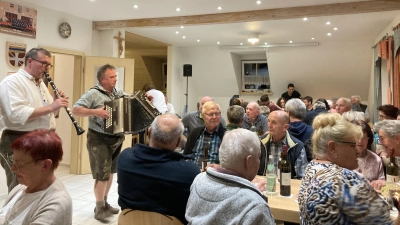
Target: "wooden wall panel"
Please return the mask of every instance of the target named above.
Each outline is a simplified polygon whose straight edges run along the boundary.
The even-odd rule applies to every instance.
[[[154,48],[130,49],[126,49],[125,58],[130,58],[135,59],[135,66],[134,87],[134,91],[141,90],[146,83],[152,83],[157,89],[162,87],[162,73],[161,60],[166,61],[167,55],[167,47],[163,48]],[[147,67],[143,57],[147,62]],[[164,89],[158,89],[162,91]]]

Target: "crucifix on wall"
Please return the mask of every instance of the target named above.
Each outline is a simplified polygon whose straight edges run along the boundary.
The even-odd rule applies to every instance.
[[[123,50],[124,52],[124,46],[122,45],[122,41],[123,41],[126,39],[121,37],[121,33],[120,30],[117,37],[115,37],[113,38],[118,40],[118,58],[120,58],[120,55],[121,57]]]

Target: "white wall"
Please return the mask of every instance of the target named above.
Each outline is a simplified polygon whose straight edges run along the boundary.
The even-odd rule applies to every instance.
[[[0,55],[0,81],[6,76],[7,72],[19,70],[17,68],[9,67],[5,58],[6,47],[5,43],[8,41],[28,44],[27,45],[27,51],[32,48],[40,46],[44,46],[77,51],[84,52],[90,56],[92,46],[91,42],[92,32],[92,22],[88,20],[69,15],[64,13],[26,3],[22,1],[12,0],[7,0],[9,2],[17,4],[22,2],[23,5],[37,10],[37,34],[36,39],[27,38],[1,33],[0,34],[0,52],[5,53]],[[63,22],[68,22],[72,28],[72,33],[69,38],[65,39],[60,36],[58,32],[58,26]]]
[[[323,97],[327,99],[334,97],[349,97],[356,94],[360,95],[363,100],[368,101],[369,80],[371,59],[373,53],[370,41],[325,42],[317,46],[291,47],[269,48],[266,54],[269,67],[271,83],[271,90],[273,94],[270,98],[276,101],[283,92],[287,91],[287,83],[294,83],[297,90],[304,96],[308,95],[316,99]],[[235,50],[221,50],[217,47],[179,48],[173,47],[174,54],[169,59],[177,65],[188,63],[193,65],[193,77],[188,79],[194,84],[196,98],[190,97],[189,111],[195,110],[196,103],[203,95],[211,95],[221,106],[222,110],[226,112],[230,98],[239,92],[239,86],[235,74],[235,68],[239,57],[231,54]],[[264,51],[251,55],[239,56],[241,60],[259,59],[266,56]],[[243,95],[246,101],[259,100],[259,96]]]

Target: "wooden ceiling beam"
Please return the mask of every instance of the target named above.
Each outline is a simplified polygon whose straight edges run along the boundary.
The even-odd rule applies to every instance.
[[[296,7],[284,8],[269,9],[250,11],[199,15],[171,17],[156,18],[136,19],[109,21],[93,21],[93,30],[102,30],[124,28],[147,27],[171,27],[184,25],[185,26],[195,25],[218,24],[234,23],[258,21],[276,20],[302,18],[305,17],[314,17],[340,15],[378,12],[387,11],[400,10],[400,1],[396,0],[372,0],[374,1],[369,1],[342,3]]]

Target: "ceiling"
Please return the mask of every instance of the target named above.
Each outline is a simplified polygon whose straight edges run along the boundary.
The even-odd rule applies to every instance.
[[[171,27],[151,27],[129,28],[125,30],[169,45],[191,47],[200,46],[205,47],[222,45],[252,45],[246,41],[253,33],[259,33],[260,44],[284,43],[315,42],[321,43],[335,41],[371,41],[371,46],[375,38],[399,15],[400,11],[379,12],[344,15],[309,17],[307,22],[300,18],[275,20],[218,24],[185,26],[182,30],[179,26]],[[246,11],[316,5],[355,2],[361,2],[366,0],[304,0],[300,1],[290,0],[261,0],[261,4],[256,4],[256,0],[133,0],[93,0],[24,0],[27,2],[60,11],[80,17],[95,21],[103,21],[133,19],[185,16]],[[135,39],[127,40],[133,46]],[[137,9],[132,8],[134,4],[138,5]],[[218,6],[222,6],[222,10],[217,10]],[[178,6],[180,11],[175,11]],[[327,25],[328,20],[332,25]],[[333,30],[336,26],[339,30]],[[333,34],[328,37],[328,33]]]

